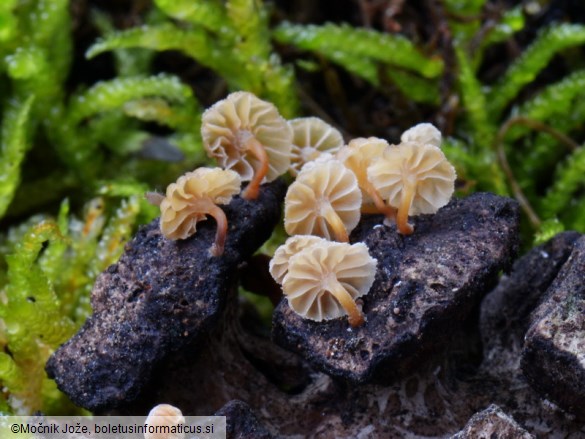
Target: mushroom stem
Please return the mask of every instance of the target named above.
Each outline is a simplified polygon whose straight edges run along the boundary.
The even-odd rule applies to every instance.
[[[384,214],[387,219],[391,221],[395,220],[396,216],[396,209],[386,204],[372,184],[368,180],[367,184],[366,189],[367,194],[371,197],[375,205],[378,212]]]
[[[364,316],[357,306],[353,298],[341,284],[340,282],[335,279],[329,279],[327,286],[327,290],[335,297],[347,313],[349,322],[352,327],[358,327],[364,323]]]
[[[247,200],[254,200],[258,198],[260,186],[269,169],[269,159],[267,154],[263,145],[258,142],[254,137],[250,137],[246,142],[246,146],[252,155],[254,155],[260,163],[259,167],[255,169],[254,176],[242,194],[242,197]]]
[[[408,235],[412,234],[414,230],[412,225],[408,223],[408,215],[415,195],[416,189],[416,183],[406,181],[403,187],[401,197],[401,202],[397,212],[396,222],[399,232],[404,235]]]
[[[321,213],[322,215],[333,230],[336,241],[341,242],[349,242],[349,237],[345,226],[339,216],[332,207],[329,202],[325,202],[322,208]]]
[[[210,204],[207,208],[207,213],[212,216],[215,220],[217,224],[217,229],[215,239],[215,241],[210,250],[211,256],[218,256],[222,255],[224,251],[224,247],[227,234],[227,219],[225,214],[221,208],[214,204],[210,200]]]

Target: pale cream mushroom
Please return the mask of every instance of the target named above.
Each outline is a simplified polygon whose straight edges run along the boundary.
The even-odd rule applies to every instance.
[[[293,176],[297,176],[303,165],[318,158],[324,152],[335,154],[343,145],[343,137],[339,131],[319,118],[315,117],[308,117],[295,119],[288,121],[293,131],[290,172]]]
[[[223,254],[224,246],[227,233],[227,219],[224,212],[217,204],[229,204],[233,196],[239,193],[241,181],[239,175],[234,171],[215,168],[199,168],[182,176],[174,183],[170,184],[167,188],[165,198],[158,194],[147,194],[148,199],[154,204],[159,204],[161,212],[160,225],[161,231],[166,238],[173,240],[186,239],[195,233],[197,222],[207,220],[207,215],[211,215],[217,222],[217,229],[215,241],[211,249],[211,255],[216,256]]]
[[[391,148],[386,151],[383,158],[368,168],[368,175],[371,182],[389,204],[398,209],[396,221],[398,230],[403,234],[407,235],[413,233],[413,228],[408,222],[408,215],[429,214],[434,213],[441,207],[448,203],[454,191],[454,184],[456,177],[455,170],[438,147],[432,145],[415,142],[401,143],[397,148]]]
[[[345,242],[349,241],[348,235],[358,223],[360,218],[361,194],[355,175],[340,162],[336,160],[320,161],[309,163],[302,169],[294,183],[290,185],[285,198],[285,229],[289,235],[314,235]]]
[[[386,204],[376,189],[368,179],[367,170],[370,165],[374,163],[382,157],[385,150],[395,146],[390,146],[385,140],[374,137],[368,138],[359,138],[351,140],[348,145],[344,147],[338,152],[336,157],[343,162],[346,167],[353,171],[357,178],[359,186],[362,191],[362,213],[382,213],[390,220],[394,220],[396,216],[396,209]]]
[[[174,433],[162,431],[164,430],[156,427],[175,427],[181,424],[185,424],[185,419],[180,409],[168,404],[160,404],[151,409],[145,422],[146,426],[146,431],[144,435],[145,439],[181,439],[185,437],[184,432],[176,432]]]
[[[353,245],[345,243],[325,242],[315,244],[299,252],[290,259],[288,266],[288,271],[283,281],[283,292],[290,306],[295,312],[304,317],[316,321],[329,320],[348,315],[350,325],[354,328],[364,323],[364,315],[354,300],[368,293],[374,281],[376,270],[377,261],[369,255],[367,246],[361,242]]]
[[[232,169],[240,175],[243,181],[251,181],[241,196],[247,199],[254,199],[258,198],[260,183],[272,181],[287,171],[290,165],[290,156],[292,145],[292,130],[285,119],[280,116],[276,107],[271,103],[261,100],[249,92],[235,92],[212,106],[203,113],[201,130],[204,145],[210,157],[214,157],[223,168]]]
[[[270,262],[269,267],[270,273],[277,283],[282,284],[283,279],[288,271],[288,266],[290,258],[302,250],[318,243],[326,242],[324,239],[316,236],[306,235],[295,235],[287,239],[285,243],[276,250],[273,257]]]
[[[421,123],[412,127],[403,133],[400,140],[404,143],[413,142],[425,144],[429,144],[440,148],[442,141],[442,135],[440,131],[433,125],[429,123]]]

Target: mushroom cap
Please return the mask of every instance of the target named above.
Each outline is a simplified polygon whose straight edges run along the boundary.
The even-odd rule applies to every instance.
[[[397,208],[400,206],[402,189],[406,183],[416,183],[416,192],[410,208],[409,215],[425,214],[434,213],[441,207],[448,203],[454,191],[454,184],[456,177],[455,169],[448,161],[441,149],[430,144],[409,142],[401,144],[397,147],[386,150],[382,159],[368,168],[368,175],[373,185],[390,205]]]
[[[428,123],[421,123],[412,127],[403,133],[400,140],[404,143],[413,142],[433,145],[440,148],[442,141],[442,135],[440,131],[432,124]]]
[[[295,235],[287,239],[287,241],[276,250],[273,257],[270,262],[269,267],[270,273],[277,283],[282,284],[283,279],[288,271],[288,266],[290,258],[302,250],[318,243],[326,242],[325,240],[317,236],[305,235]]]
[[[240,192],[241,179],[239,175],[234,171],[217,168],[207,168],[203,167],[183,175],[174,183],[170,184],[167,188],[165,197],[160,204],[161,215],[160,224],[162,233],[169,239],[184,239],[196,233],[196,223],[206,219],[205,206],[210,202],[217,204],[229,204],[232,197]]]
[[[320,156],[325,151],[334,154],[342,147],[344,142],[341,133],[336,129],[319,118],[315,117],[308,117],[293,119],[288,122],[292,129],[293,133],[290,172],[294,176],[296,176],[304,164],[313,160]]]
[[[333,295],[328,291],[322,288],[327,285],[328,278],[333,277],[341,284],[354,300],[368,293],[374,281],[376,270],[377,260],[369,255],[368,247],[362,243],[353,244],[332,242],[323,242],[304,249],[292,256],[289,262],[288,271],[283,281],[283,291],[291,308],[301,316],[317,321],[333,319],[346,315],[345,310]]]
[[[342,221],[348,233],[356,227],[360,219],[361,193],[355,175],[337,160],[329,160],[307,164],[299,174],[295,182],[290,185],[285,198],[285,230],[290,235],[315,235],[330,239],[334,236],[333,230],[324,217],[324,209],[330,205]]]
[[[255,138],[264,148],[269,160],[269,169],[264,181],[272,181],[287,171],[290,165],[290,157],[292,145],[292,130],[285,119],[281,117],[274,105],[260,99],[248,92],[237,92],[229,94],[224,100],[219,101],[205,111],[202,116],[202,126],[201,130],[204,145],[210,157],[214,157],[223,168],[232,169],[240,175],[243,182],[252,180],[255,169],[259,167],[259,160],[249,150],[246,144],[251,137]]]
[[[180,409],[169,404],[160,404],[151,409],[145,423],[154,426],[166,426],[170,427],[185,423],[185,419]],[[185,436],[183,432],[178,433],[156,432],[146,432],[144,435],[145,439],[180,439]]]
[[[340,149],[336,156],[341,162],[355,174],[358,180],[358,184],[362,190],[363,204],[373,204],[371,197],[366,193],[365,188],[368,182],[367,170],[370,165],[381,158],[385,150],[391,147],[386,140],[374,137],[368,138],[357,138],[350,141],[348,145]]]

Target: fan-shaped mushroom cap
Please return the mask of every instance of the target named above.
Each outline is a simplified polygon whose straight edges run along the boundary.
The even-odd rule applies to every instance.
[[[302,250],[318,243],[326,242],[325,240],[317,236],[305,235],[295,235],[288,238],[286,242],[278,248],[270,262],[269,267],[270,273],[277,283],[282,284],[283,279],[288,271],[288,266],[290,258]]]
[[[412,127],[403,133],[401,137],[401,141],[405,143],[412,142],[433,145],[440,148],[442,140],[442,135],[440,131],[433,125],[429,123],[421,123]]]
[[[392,147],[383,139],[373,137],[368,138],[359,138],[351,140],[348,145],[340,149],[336,156],[348,168],[353,171],[357,178],[359,186],[362,191],[362,210],[366,212],[374,212],[378,211],[384,213],[388,218],[393,219],[395,215],[394,209],[384,205],[383,201],[368,179],[367,170],[371,164],[382,158],[383,154],[386,149]]]
[[[185,419],[180,409],[168,404],[159,404],[150,411],[145,423],[151,426],[170,427],[177,426],[180,424],[185,424]],[[151,432],[147,431],[144,435],[145,439],[181,439],[185,436],[183,432],[178,433],[156,432]]]
[[[255,171],[262,165],[255,154],[251,153],[250,144],[250,139],[256,139],[264,148],[269,160],[269,167],[264,181],[272,181],[287,171],[290,165],[290,156],[292,145],[292,130],[285,119],[281,117],[274,105],[260,99],[248,92],[235,92],[215,104],[204,112],[202,118],[202,134],[204,145],[210,157],[214,157],[222,167],[236,171],[244,181],[252,181]]]
[[[340,162],[336,160],[329,160],[324,162],[312,164],[300,172],[295,182],[289,187],[285,200],[285,229],[289,235],[307,235],[312,234],[330,239],[334,237],[339,240],[348,241],[347,235],[358,224],[360,216],[361,194],[355,175]]]
[[[377,261],[369,255],[367,246],[361,242],[353,245],[345,243],[324,242],[312,245],[291,257],[288,267],[288,271],[283,281],[283,291],[291,308],[300,315],[311,320],[319,321],[337,318],[349,313],[351,326],[357,326],[363,322],[363,316],[355,303],[356,299],[368,293],[374,281],[376,270]]]
[[[456,175],[455,170],[438,147],[428,144],[409,142],[390,149],[385,152],[383,159],[372,165],[368,170],[368,175],[372,183],[388,203],[398,209],[398,216],[397,223],[402,233],[408,234],[408,227],[405,223],[408,215],[428,214],[434,213],[441,207],[447,204],[453,193]],[[404,220],[401,227],[401,215]]]
[[[236,172],[217,168],[199,168],[196,170],[185,174],[178,179],[176,183],[172,183],[167,187],[166,196],[160,204],[161,214],[161,232],[169,239],[185,239],[196,232],[196,223],[206,219],[206,215],[210,213],[208,209],[210,204],[229,204],[233,196],[240,192],[240,177]]]
[[[314,117],[292,119],[289,123],[293,132],[290,172],[293,176],[296,176],[304,164],[316,159],[325,151],[334,154],[343,146],[343,137],[339,131],[319,118]]]

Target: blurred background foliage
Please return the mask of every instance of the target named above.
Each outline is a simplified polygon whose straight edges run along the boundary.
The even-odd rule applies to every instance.
[[[475,191],[490,191],[515,197],[523,207],[523,240],[525,249],[567,228],[585,232],[585,151],[583,147],[585,111],[585,6],[578,0],[539,1],[469,0],[353,0],[342,3],[322,0],[266,1],[257,0],[5,0],[0,3],[0,413],[74,414],[76,410],[44,374],[44,363],[52,351],[74,333],[90,312],[89,293],[95,277],[118,258],[137,226],[155,218],[158,212],[144,201],[145,190],[162,190],[181,173],[207,162],[199,139],[201,110],[234,90],[247,90],[275,103],[286,118],[314,114],[339,128],[346,138],[377,136],[396,143],[404,130],[419,122],[433,122],[445,134],[444,151],[457,168],[459,197]],[[262,249],[269,254],[284,237],[280,229]]]

